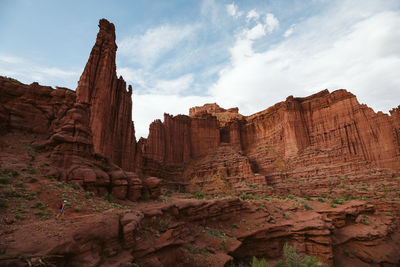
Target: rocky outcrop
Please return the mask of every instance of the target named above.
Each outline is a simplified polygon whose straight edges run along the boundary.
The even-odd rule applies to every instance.
[[[122,77],[117,78],[115,61],[117,46],[115,42],[115,29],[113,24],[102,18],[99,23],[100,29],[90,55],[89,59],[81,76],[76,90],[77,102],[90,104],[90,126],[93,136],[94,151],[107,157],[114,163],[126,170],[133,171],[135,168],[135,162],[136,142],[134,126],[132,120],[132,87],[128,86],[128,92],[126,89],[126,83]]]
[[[42,86],[37,83],[33,83],[30,85],[26,85],[4,77],[0,77],[0,121],[1,131],[4,133],[17,130],[40,135],[45,138],[49,136],[49,132],[51,132],[60,117],[64,116],[67,110],[73,106],[75,101],[75,92],[65,88],[58,88],[55,90],[48,86]]]
[[[38,221],[18,228],[5,239],[8,255],[31,255],[36,258],[42,255],[58,255],[50,260],[58,265],[79,266],[127,266],[135,263],[141,266],[201,266],[207,264],[211,266],[225,266],[230,263],[238,263],[253,256],[262,257],[272,264],[282,257],[285,242],[295,247],[298,253],[315,256],[329,265],[344,266],[369,264],[393,266],[399,262],[400,239],[396,228],[392,228],[394,218],[374,212],[374,207],[363,202],[349,202],[337,208],[329,208],[325,205],[311,210],[298,209],[295,201],[276,202],[266,201],[241,201],[237,198],[223,198],[210,200],[178,199],[170,203],[137,206],[135,211],[127,212],[112,210],[101,213],[67,219],[65,223],[50,224]],[[4,262],[5,266],[15,266],[15,261]],[[13,242],[22,239],[27,242]]]
[[[259,174],[255,174],[252,169],[249,159],[236,147],[226,144],[222,144],[214,149],[209,151],[207,154],[192,161],[186,165],[183,175],[183,180],[189,183],[187,190],[191,192],[205,192],[208,194],[219,194],[223,193],[228,195],[240,192],[248,192],[267,193],[262,189],[265,189],[266,183],[265,177]]]

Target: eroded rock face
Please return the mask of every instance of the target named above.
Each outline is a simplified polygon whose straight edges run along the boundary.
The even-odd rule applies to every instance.
[[[394,218],[374,211],[374,206],[358,201],[349,202],[338,208],[317,207],[313,210],[298,209],[295,202],[272,203],[268,201],[247,202],[241,201],[237,198],[224,198],[209,200],[182,199],[169,203],[159,203],[151,206],[145,205],[137,207],[136,211],[125,213],[121,211],[111,210],[101,213],[67,219],[66,223],[58,223],[50,224],[40,221],[25,225],[15,230],[11,235],[17,240],[23,240],[27,242],[13,242],[11,238],[6,239],[9,255],[61,255],[61,257],[52,259],[59,265],[67,264],[73,266],[119,266],[123,263],[134,263],[144,266],[225,266],[231,261],[237,263],[243,259],[254,256],[265,258],[271,265],[282,257],[282,245],[287,243],[295,247],[298,253],[316,256],[325,263],[331,266],[363,266],[367,263],[373,266],[383,265],[394,266],[399,262],[400,236],[396,228],[392,228]],[[11,260],[4,266],[14,266],[15,262]],[[368,223],[360,223],[359,219],[368,218]]]
[[[399,108],[393,109],[390,116],[380,112],[376,113],[365,105],[359,104],[355,96],[345,90],[338,90],[331,93],[326,90],[304,98],[289,97],[284,101],[256,114],[246,117],[239,114],[237,108],[226,110],[214,103],[190,109],[190,116],[165,116],[164,122],[156,121],[150,126],[149,138],[141,140],[141,153],[143,157],[142,172],[170,179],[181,177],[186,181],[188,177],[211,180],[219,170],[217,162],[223,162],[222,168],[235,165],[238,157],[232,153],[215,153],[219,150],[223,151],[225,146],[236,149],[251,167],[250,171],[246,167],[234,174],[243,177],[254,177],[250,172],[265,177],[267,185],[277,187],[281,192],[314,190],[315,186],[297,185],[287,178],[300,180],[306,178],[326,179],[330,176],[348,176],[358,180],[361,173],[370,176],[372,172],[380,172],[382,168],[388,168],[395,172],[400,171],[400,147]],[[327,189],[329,183],[325,183],[325,187],[319,187]],[[207,165],[204,158],[212,164]],[[396,174],[387,174],[388,178]],[[194,167],[196,175],[193,174]]]
[[[126,83],[122,77],[117,78],[115,60],[117,47],[115,40],[115,29],[113,24],[102,18],[99,23],[100,29],[90,55],[89,59],[81,76],[76,90],[77,102],[90,104],[90,126],[93,136],[94,151],[107,157],[114,163],[126,170],[133,171],[135,168],[135,160],[136,142],[134,126],[132,120],[132,87],[128,86],[128,92],[126,89]]]
[[[182,175],[184,165],[192,159],[205,154],[212,149],[219,145],[220,134],[218,126],[218,122],[215,117],[208,115],[194,119],[183,115],[173,116],[166,114],[164,116],[164,122],[157,120],[151,124],[148,138],[140,140],[138,146],[138,152],[141,156],[140,170],[145,174],[172,179],[179,180]]]

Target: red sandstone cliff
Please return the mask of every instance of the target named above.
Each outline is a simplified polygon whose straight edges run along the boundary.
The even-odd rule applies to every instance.
[[[230,173],[226,170],[224,177],[229,180],[236,175],[242,175],[253,178],[253,173],[264,175],[270,184],[283,183],[282,177],[293,177],[329,175],[342,175],[350,173],[360,173],[372,168],[388,168],[395,171],[400,171],[399,109],[393,109],[390,116],[380,112],[376,113],[365,105],[359,104],[355,96],[345,90],[338,90],[331,93],[325,90],[311,96],[303,98],[289,97],[284,101],[256,114],[246,117],[239,114],[237,108],[226,110],[215,104],[207,104],[202,107],[190,108],[190,117],[181,115],[174,117],[166,115],[163,122],[157,121],[150,126],[149,138],[141,140],[141,150],[143,158],[142,170],[144,174],[149,174],[176,180],[177,177],[197,177],[202,174],[204,179],[213,176],[216,172],[209,172],[210,166],[217,168],[229,168],[233,158],[239,158],[230,152],[238,148],[251,164],[252,171]],[[208,157],[208,164],[202,158],[207,155],[214,155],[213,158]],[[219,149],[230,145],[232,149]],[[213,165],[217,162],[222,164],[218,167]],[[255,180],[248,178],[250,183]]]
[[[108,157],[114,163],[127,170],[134,170],[135,162],[136,140],[134,126],[132,120],[132,87],[128,86],[128,92],[126,89],[126,84],[122,77],[117,78],[116,73],[116,66],[115,62],[117,46],[115,42],[115,29],[113,24],[102,18],[99,23],[99,32],[85,68],[80,78],[76,92],[78,103],[87,103],[91,104],[90,111],[90,126],[93,136],[94,151]]]

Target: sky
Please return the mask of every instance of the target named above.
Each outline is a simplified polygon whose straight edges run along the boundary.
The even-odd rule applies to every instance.
[[[75,90],[79,79],[95,41],[100,18],[106,18],[115,25],[117,40],[117,73],[133,86],[133,119],[136,131],[136,138],[147,137],[150,123],[157,119],[163,119],[164,112],[175,115],[188,113],[190,107],[216,102],[223,108],[239,107],[240,114],[250,115],[269,107],[291,95],[302,97],[318,92],[326,88],[331,91],[343,88],[355,94],[360,102],[385,113],[400,104],[400,0],[351,0],[347,1],[303,0],[283,0],[279,1],[257,0],[238,1],[212,0],[147,0],[125,1],[89,0],[85,1],[23,0],[0,0],[0,75],[12,77],[29,84],[36,81],[43,85],[66,87]]]

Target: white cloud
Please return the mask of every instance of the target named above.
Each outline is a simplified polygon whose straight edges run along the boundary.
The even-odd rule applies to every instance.
[[[48,66],[44,66],[41,64],[25,59],[9,55],[2,54],[0,57],[0,75],[9,76],[17,79],[24,83],[29,84],[33,82],[45,83],[45,85],[55,86],[59,86],[68,87],[72,89],[75,89],[80,73],[78,70],[67,70],[56,67]]]
[[[168,95],[173,94],[175,95],[180,94],[189,89],[193,82],[193,74],[187,74],[182,76],[175,79],[169,80],[161,80],[157,81],[155,88],[150,92],[153,93]]]
[[[293,24],[285,31],[284,36],[285,38],[286,36],[286,38],[293,34],[295,26],[295,24]]]
[[[250,29],[246,30],[244,30],[245,37],[250,40],[255,40],[263,36],[265,36],[265,25],[258,23],[257,25]]]
[[[18,63],[23,63],[24,61],[24,60],[20,58],[7,55],[1,54],[0,55],[0,62],[7,63],[15,64]]]
[[[158,61],[161,57],[175,48],[180,43],[189,37],[195,31],[196,27],[192,25],[178,26],[165,25],[147,30],[145,34],[139,36],[127,37],[120,41],[118,45],[118,53],[129,58],[131,62],[138,63],[146,67],[150,67]]]
[[[266,25],[266,29],[268,33],[271,33],[279,28],[279,20],[271,13],[267,13],[265,19]]]
[[[233,17],[236,18],[240,18],[238,17],[242,16],[243,12],[242,12],[238,10],[238,6],[234,3],[226,5],[226,9],[228,14]]]
[[[209,92],[219,104],[228,107],[237,106],[247,115],[265,109],[271,105],[283,100],[290,95],[305,96],[327,88],[331,90],[345,88],[357,95],[360,102],[368,104],[377,110],[385,111],[400,104],[400,76],[397,71],[400,67],[400,20],[400,12],[383,12],[376,14],[364,10],[358,14],[352,11],[346,14],[347,19],[341,16],[335,17],[337,10],[333,8],[330,12],[313,17],[296,25],[297,34],[266,50],[256,52],[253,48],[253,39],[238,35],[236,42],[230,50],[231,54],[231,61],[219,74],[219,79],[209,88]],[[280,23],[271,17],[266,30],[270,32],[277,28]],[[373,10],[374,6],[368,6]]]
[[[246,21],[249,22],[253,20],[256,21],[258,20],[260,16],[258,12],[254,9],[253,9],[249,11],[246,16]]]

